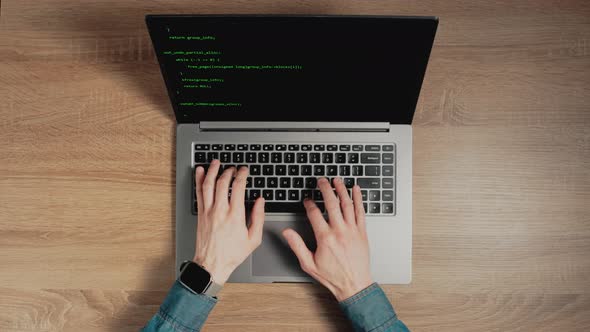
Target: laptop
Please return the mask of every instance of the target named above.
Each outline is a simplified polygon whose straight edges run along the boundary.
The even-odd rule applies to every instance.
[[[362,190],[370,248],[372,276],[376,282],[387,284],[408,284],[412,279],[412,121],[438,23],[435,17],[264,15],[147,15],[146,21],[177,122],[176,145],[176,271],[182,261],[193,258],[197,223],[193,175],[196,165],[206,166],[214,159],[220,159],[223,167],[246,165],[250,171],[245,204],[250,205],[259,196],[266,198],[266,215],[262,244],[231,275],[229,282],[308,282],[313,280],[300,269],[297,259],[280,234],[288,226],[299,232],[311,249],[315,248],[314,235],[305,214],[302,202],[305,197],[313,197],[323,210],[322,196],[317,187],[317,177],[341,177],[349,188],[358,183]]]

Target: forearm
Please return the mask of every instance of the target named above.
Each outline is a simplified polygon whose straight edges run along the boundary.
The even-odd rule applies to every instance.
[[[158,313],[156,313],[142,330],[144,332],[196,332],[200,331],[206,320],[210,312],[218,301],[216,299],[205,295],[198,295],[193,293],[188,290],[177,281],[176,281],[170,290],[164,302],[160,307]]]
[[[388,299],[381,288],[377,283],[373,284],[349,298],[339,303],[341,308],[352,323],[355,331],[368,331],[391,332],[410,331],[402,321],[398,319],[394,310]]]

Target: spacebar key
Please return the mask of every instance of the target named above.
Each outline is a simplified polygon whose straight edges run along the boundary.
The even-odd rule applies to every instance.
[[[302,202],[288,202],[290,203],[284,202],[266,202],[265,205],[265,212],[292,212],[294,213],[305,212],[305,210],[304,206]]]
[[[378,178],[357,178],[357,184],[362,188],[380,188],[380,179]]]

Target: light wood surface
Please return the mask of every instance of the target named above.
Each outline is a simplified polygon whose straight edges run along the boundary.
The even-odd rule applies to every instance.
[[[47,0],[5,0],[1,2],[0,37],[0,331],[136,331],[155,313],[173,279],[174,233],[174,119],[142,18],[148,13],[291,13],[439,15],[440,24],[414,122],[414,227],[413,284],[384,287],[399,315],[413,331],[589,331],[590,323],[590,1],[523,0],[519,1],[231,1]],[[207,323],[205,331],[346,331],[349,327],[328,292],[313,285],[257,285],[229,284]]]

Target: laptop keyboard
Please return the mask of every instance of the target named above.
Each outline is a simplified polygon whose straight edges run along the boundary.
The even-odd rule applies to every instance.
[[[332,182],[333,177],[341,177],[350,194],[352,188],[356,183],[360,186],[363,199],[363,207],[368,215],[395,215],[395,175],[396,157],[394,144],[324,144],[320,143],[308,144],[259,144],[255,143],[227,144],[200,143],[193,144],[193,178],[195,167],[202,166],[207,170],[210,162],[215,159],[221,160],[220,174],[225,169],[232,167],[249,166],[250,175],[248,178],[246,192],[246,204],[252,204],[255,199],[261,196],[265,198],[265,212],[304,212],[303,199],[309,197],[314,199],[322,211],[325,211],[321,193],[317,186],[317,178],[326,177]],[[196,195],[193,187],[192,213],[196,215]]]

